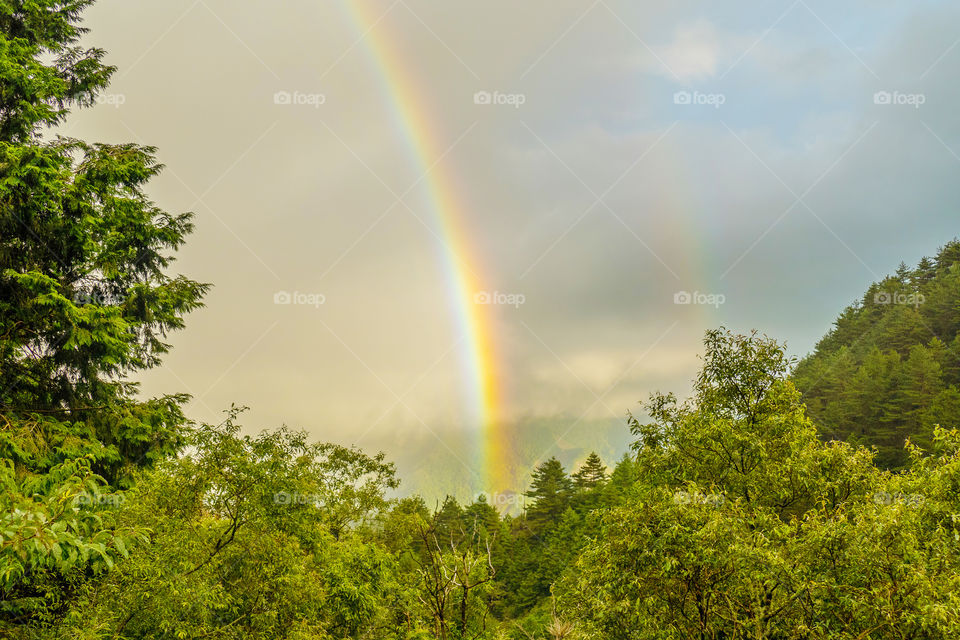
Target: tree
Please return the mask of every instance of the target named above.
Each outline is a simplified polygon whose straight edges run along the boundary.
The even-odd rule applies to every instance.
[[[490,609],[490,596],[496,572],[493,562],[492,539],[477,532],[470,534],[465,529],[455,532],[438,529],[438,519],[434,517],[433,522],[418,524],[419,541],[422,552],[418,557],[418,599],[428,613],[436,638],[462,640],[481,637],[487,626]]]
[[[573,491],[573,483],[566,473],[560,461],[555,457],[551,458],[537,466],[533,473],[533,478],[529,490],[524,494],[533,501],[527,512],[527,517],[534,527],[542,527],[549,523],[557,523],[569,505]]]
[[[493,537],[497,534],[500,523],[500,519],[499,514],[495,508],[487,502],[485,494],[480,494],[475,501],[464,510],[463,517],[468,534],[472,536],[479,535],[485,538]]]
[[[606,468],[603,464],[601,458],[595,452],[591,452],[583,464],[573,476],[574,485],[581,491],[593,489],[603,484],[607,478]]]
[[[605,506],[612,506],[621,503],[628,494],[640,476],[640,471],[637,462],[628,454],[624,454],[618,462],[611,474],[609,482],[604,487],[603,502]]]
[[[199,306],[207,286],[168,272],[173,254],[193,227],[190,214],[170,215],[146,197],[144,186],[161,171],[152,147],[87,143],[67,138],[42,139],[44,128],[62,123],[72,107],[92,105],[115,69],[102,63],[103,50],[79,46],[81,13],[93,0],[0,1],[0,443],[7,504],[14,505],[16,531],[0,543],[0,576],[4,576],[0,617],[21,621],[43,616],[73,588],[69,581],[94,574],[123,555],[133,538],[100,526],[101,497],[128,486],[137,472],[176,452],[184,441],[183,394],[140,400],[126,376],[157,365],[167,349],[166,335],[183,326],[183,315]]]
[[[644,470],[625,505],[604,512],[601,532],[566,572],[560,586],[560,609],[567,618],[584,621],[586,635],[615,639],[724,638],[845,639],[917,637],[947,639],[960,633],[960,616],[956,608],[960,591],[955,475],[960,432],[937,429],[933,437],[934,457],[911,447],[911,472],[894,476],[876,471],[869,451],[838,442],[821,442],[784,370],[782,348],[763,338],[709,331],[703,369],[690,402],[680,405],[656,395],[647,407],[654,424],[634,423],[639,463]]]
[[[381,467],[377,457],[333,445],[309,442],[304,434],[283,429],[254,436],[243,436],[234,410],[221,425],[203,425],[189,436],[190,454],[161,463],[156,469],[144,471],[119,506],[101,513],[107,524],[118,527],[144,526],[150,539],[100,580],[84,584],[63,613],[50,623],[49,637],[158,637],[186,631],[191,637],[250,638],[302,637],[351,637],[374,627],[387,615],[383,605],[395,570],[393,560],[384,548],[367,542],[360,529],[379,516],[390,506],[384,494],[395,485],[391,469]],[[359,514],[356,499],[358,490],[370,497]],[[354,514],[349,525],[343,524],[342,512]],[[380,469],[379,475],[367,476],[370,468]]]
[[[932,403],[942,390],[960,385],[960,262],[960,241],[955,240],[942,247],[933,259],[923,258],[914,270],[901,266],[895,275],[869,286],[861,301],[844,310],[813,352],[798,364],[792,377],[823,437],[854,441],[877,447],[879,464],[890,469],[902,468],[909,460],[902,447],[907,437],[929,445],[932,425],[926,418]]]
[[[169,396],[145,402],[135,400],[136,385],[123,381],[128,374],[159,364],[168,332],[183,327],[183,315],[198,306],[206,285],[165,274],[172,255],[192,229],[191,214],[168,215],[146,198],[143,188],[162,168],[153,157],[154,148],[131,145],[96,145],[60,138],[48,143],[39,140],[37,126],[57,122],[67,111],[49,105],[91,100],[113,70],[99,64],[100,52],[84,52],[68,47],[82,31],[73,26],[84,3],[45,1],[9,9],[0,55],[5,69],[29,50],[35,72],[48,79],[10,105],[0,126],[13,132],[0,142],[0,325],[0,410],[14,428],[5,432],[2,449],[23,471],[41,473],[68,458],[93,454],[95,470],[112,484],[122,485],[126,474],[176,450],[183,417],[178,409],[185,396]],[[37,61],[52,53],[61,55],[54,65],[45,67]]]
[[[960,389],[953,387],[941,391],[931,402],[923,417],[924,430],[933,433],[937,426],[950,429],[960,428]]]
[[[931,350],[921,344],[911,348],[909,357],[904,363],[902,391],[903,407],[902,405],[903,418],[907,425],[907,434],[913,434],[916,443],[920,437],[925,446],[929,446],[932,430],[927,433],[924,418],[934,399],[943,389],[942,376],[940,366]]]
[[[452,537],[459,538],[464,530],[464,510],[457,500],[453,496],[447,495],[439,509],[433,515],[433,526],[441,537],[448,539]]]

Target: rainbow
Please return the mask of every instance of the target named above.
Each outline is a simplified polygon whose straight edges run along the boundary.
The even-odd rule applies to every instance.
[[[424,174],[431,210],[439,230],[441,259],[446,277],[452,311],[464,340],[460,359],[467,375],[468,418],[474,452],[480,459],[474,472],[480,485],[472,489],[495,491],[509,489],[515,467],[502,413],[503,398],[497,373],[492,306],[475,303],[476,293],[487,290],[478,274],[480,263],[472,254],[464,223],[468,219],[467,208],[458,198],[455,178],[439,159],[447,149],[437,138],[431,117],[431,106],[424,101],[419,79],[401,59],[398,48],[392,45],[381,15],[369,9],[363,0],[346,0],[346,8],[360,38],[370,51],[382,80],[385,97],[391,107],[396,126],[405,138],[411,157]]]

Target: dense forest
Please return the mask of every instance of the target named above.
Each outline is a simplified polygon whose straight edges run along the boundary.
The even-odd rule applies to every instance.
[[[241,425],[244,407],[231,407],[220,424],[197,424],[184,415],[185,395],[141,399],[133,376],[160,363],[170,335],[200,303],[208,286],[170,273],[174,254],[192,230],[190,214],[168,215],[145,195],[145,184],[160,171],[152,148],[42,137],[74,108],[91,105],[115,69],[103,64],[104,51],[79,47],[81,13],[93,0],[0,0],[0,622],[0,636],[29,639],[246,638],[627,639],[778,639],[955,638],[960,636],[960,304],[960,243],[952,240],[933,258],[870,286],[861,301],[845,310],[811,355],[794,366],[783,345],[759,333],[707,332],[691,398],[654,394],[629,424],[633,450],[615,463],[591,454],[574,470],[551,458],[534,468],[522,513],[502,513],[482,495],[469,505],[450,498],[435,506],[416,496],[395,498],[400,480],[387,456],[321,442],[284,428],[254,433]]]
[[[888,468],[901,468],[909,460],[903,445],[907,438],[928,447],[932,441],[935,425],[960,425],[960,267],[960,243],[955,241],[945,245],[933,259],[925,258],[912,270],[902,263],[895,274],[869,286],[861,301],[844,310],[829,333],[818,343],[815,352],[798,364],[792,379],[801,391],[810,415],[828,437],[877,446],[879,463]]]

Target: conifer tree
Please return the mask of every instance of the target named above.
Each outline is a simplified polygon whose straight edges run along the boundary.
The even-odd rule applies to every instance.
[[[856,441],[878,447],[878,463],[894,469],[907,463],[908,457],[903,445],[907,439],[922,445],[931,441],[933,425],[953,420],[951,389],[960,389],[960,242],[955,240],[942,247],[934,258],[923,258],[913,271],[901,265],[896,274],[870,286],[861,301],[843,310],[831,331],[818,343],[815,352],[800,362],[792,374],[810,413],[825,438]]]
[[[578,490],[582,491],[592,489],[602,484],[607,478],[606,468],[598,454],[591,452],[583,464],[572,477],[575,485]]]
[[[126,376],[157,365],[168,348],[164,337],[183,326],[183,315],[198,306],[206,285],[166,273],[175,251],[192,229],[191,214],[170,215],[156,206],[143,191],[148,181],[162,171],[152,148],[129,144],[95,144],[59,137],[47,142],[41,138],[44,128],[62,123],[71,107],[91,105],[115,69],[102,63],[104,51],[79,46],[81,13],[93,0],[35,0],[0,3],[0,320],[0,410],[9,427],[0,434],[0,453],[22,474],[43,474],[64,461],[90,459],[94,472],[121,487],[131,468],[147,465],[178,447],[182,394],[140,402]]]
[[[192,229],[191,214],[167,214],[149,199],[144,188],[161,170],[153,148],[131,144],[102,144],[61,137],[44,138],[46,128],[61,124],[73,108],[93,105],[115,69],[103,63],[103,50],[81,46],[81,14],[94,0],[0,0],[0,487],[0,617],[27,620],[63,598],[79,575],[95,575],[125,554],[135,536],[102,525],[103,493],[129,487],[134,473],[177,451],[183,441],[185,419],[180,409],[187,397],[179,394],[143,400],[128,376],[159,364],[170,332],[182,327],[184,315],[198,306],[207,286],[169,272],[174,253]]]
[[[569,506],[573,491],[573,483],[566,473],[560,461],[556,457],[552,457],[539,465],[534,470],[530,489],[525,495],[532,499],[533,503],[527,510],[527,516],[532,524],[541,526],[547,523],[556,523]]]

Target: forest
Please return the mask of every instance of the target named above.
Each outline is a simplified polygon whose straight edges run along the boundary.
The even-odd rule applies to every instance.
[[[209,285],[170,272],[174,256],[192,230],[191,215],[166,213],[144,193],[147,183],[162,170],[151,147],[42,136],[76,108],[92,105],[116,69],[103,63],[104,51],[80,47],[80,16],[91,0],[0,0],[0,629],[0,636],[25,639],[258,638],[483,639],[947,639],[960,637],[960,244],[948,239],[935,255],[868,286],[862,298],[846,308],[809,356],[795,363],[782,343],[757,331],[743,335],[720,327],[704,335],[701,366],[689,398],[654,393],[628,421],[632,451],[617,461],[591,454],[572,470],[553,457],[534,468],[522,512],[504,513],[482,495],[468,505],[450,497],[436,506],[418,496],[396,497],[401,481],[387,454],[313,441],[305,432],[244,425],[244,406],[230,407],[219,424],[197,423],[184,414],[182,393],[143,400],[132,377],[161,363],[169,338],[201,304]]]

